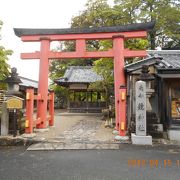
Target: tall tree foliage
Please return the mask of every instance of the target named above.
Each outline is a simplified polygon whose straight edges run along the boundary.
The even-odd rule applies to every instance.
[[[103,79],[102,81],[98,81],[93,83],[91,83],[90,87],[91,89],[95,89],[100,91],[104,90],[106,94],[106,97],[105,97],[107,104],[109,103],[109,99],[110,95],[113,95],[113,87],[114,83],[113,72],[113,66],[112,59],[108,58],[102,58],[100,59],[95,61],[94,64],[94,71],[102,77]]]
[[[8,56],[12,54],[12,51],[11,50],[7,50],[2,46],[0,44],[0,80],[2,80],[8,76],[9,74],[9,66],[7,62],[8,60]],[[4,85],[0,84],[0,89],[4,89],[5,87]],[[4,22],[0,21],[0,30],[1,30],[3,23]]]
[[[155,21],[156,23],[155,28],[149,34],[149,39],[150,43],[149,48],[154,49],[158,46],[164,47],[168,46],[172,46],[180,43],[180,35],[179,31],[180,21],[179,23],[180,15],[180,5],[179,1],[175,0],[114,0],[115,4],[112,8],[108,5],[107,0],[88,0],[85,7],[85,10],[80,13],[79,15],[72,18],[71,27],[95,27],[117,25],[122,25],[142,22],[146,22]]]
[[[80,15],[73,17],[71,23],[71,27],[82,27],[80,28],[89,27],[99,27],[103,26],[110,25],[112,24],[110,16],[112,15],[112,10],[110,6],[108,5],[107,0],[88,0],[85,6],[85,10],[80,13]]]
[[[151,49],[155,49],[158,46],[164,47],[172,45],[175,45],[180,43],[180,35],[179,31],[180,21],[180,6],[179,1],[173,0],[115,0],[115,6],[114,8],[118,9],[126,15],[124,17],[128,19],[128,23],[146,22],[155,21],[156,23],[155,28],[149,33],[150,47]]]

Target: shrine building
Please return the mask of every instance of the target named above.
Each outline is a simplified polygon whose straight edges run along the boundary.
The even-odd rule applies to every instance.
[[[91,83],[102,80],[102,77],[99,75],[94,71],[93,70],[92,66],[69,66],[66,71],[63,77],[60,78],[54,81],[59,85],[68,88],[68,97],[67,108],[69,112],[84,112],[93,113],[91,112],[97,113],[102,111],[102,109],[106,107],[105,94],[105,92],[94,89],[93,90],[90,86]]]

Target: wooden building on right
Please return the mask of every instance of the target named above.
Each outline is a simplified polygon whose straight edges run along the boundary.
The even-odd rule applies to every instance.
[[[147,130],[150,134],[162,132],[167,135],[170,140],[176,140],[180,141],[180,50],[161,50],[159,51],[153,50],[148,52],[149,56],[146,59],[126,65],[125,70],[127,78],[127,113],[128,125],[130,129],[133,122],[134,122],[135,114],[135,84],[141,74],[142,75],[144,73],[145,77],[148,74],[154,77],[148,82],[147,103]],[[144,69],[148,69],[148,72],[144,72]]]

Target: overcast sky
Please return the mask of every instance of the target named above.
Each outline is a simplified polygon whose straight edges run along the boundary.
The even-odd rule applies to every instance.
[[[22,76],[33,79],[38,80],[39,62],[38,60],[20,60],[20,52],[31,52],[39,50],[39,43],[25,43],[21,42],[20,38],[16,37],[14,33],[13,28],[66,28],[70,27],[70,22],[72,17],[78,15],[80,11],[84,10],[84,6],[88,0],[1,0],[0,3],[1,7],[0,12],[0,19],[4,23],[2,28],[0,45],[3,45],[6,49],[10,49],[14,51],[13,55],[9,57],[9,64],[13,67],[17,67],[19,75]],[[110,4],[114,0],[109,0]]]

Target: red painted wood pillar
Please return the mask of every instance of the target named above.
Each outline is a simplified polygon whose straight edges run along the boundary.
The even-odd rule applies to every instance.
[[[34,103],[34,89],[31,87],[27,89],[26,92],[26,114],[25,129],[25,133],[29,134],[32,133],[33,133],[33,122],[34,124],[33,119]]]
[[[49,61],[48,56],[50,49],[50,41],[48,38],[44,37],[40,39],[41,43],[40,54],[39,71],[39,80],[38,89],[38,93],[41,97],[41,98],[37,103],[37,119],[40,118],[40,121],[41,123],[37,125],[37,128],[46,128],[47,126],[47,110],[48,92],[48,83],[49,65]]]
[[[49,122],[49,126],[54,126],[54,91],[50,91],[49,96],[49,113],[50,117]]]
[[[120,102],[119,109],[119,135],[121,136],[125,136],[126,134],[126,129],[127,125],[126,122],[127,124],[126,117],[126,87],[125,85],[121,85],[119,90],[120,92],[120,100],[119,104]]]
[[[117,35],[113,36],[113,44],[114,62],[114,80],[115,98],[115,104],[116,122],[116,130],[119,130],[119,126],[121,123],[121,118],[122,114],[120,114],[120,109],[122,106],[122,101],[120,101],[120,87],[121,85],[125,85],[125,81],[124,64],[124,36],[122,35]],[[121,110],[121,113],[125,113],[127,112],[122,112]]]

